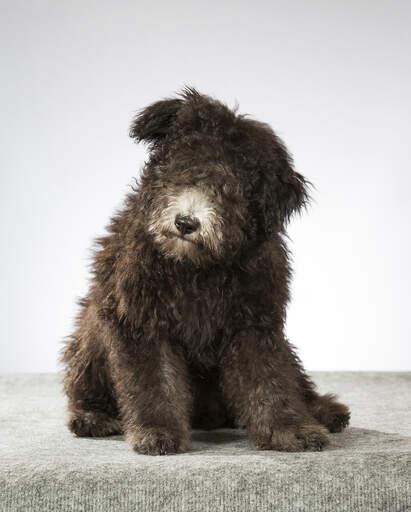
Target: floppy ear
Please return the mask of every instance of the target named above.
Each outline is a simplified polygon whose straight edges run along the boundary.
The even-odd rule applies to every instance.
[[[166,137],[169,132],[183,101],[180,99],[167,99],[156,102],[139,112],[132,122],[129,133],[132,138],[139,142],[143,140],[155,145],[157,143]]]
[[[294,172],[292,160],[285,147],[279,139],[275,136],[270,168],[264,173],[262,197],[263,205],[262,211],[264,230],[268,239],[275,232],[281,231],[286,223],[294,213],[297,213],[306,206],[309,200],[308,187],[309,184],[302,175],[295,171]]]

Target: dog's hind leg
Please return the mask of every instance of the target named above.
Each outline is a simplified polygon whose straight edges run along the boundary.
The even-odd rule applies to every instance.
[[[75,410],[70,412],[70,416],[68,424],[69,429],[75,434],[80,437],[104,437],[112,435],[117,435],[122,433],[121,426],[121,422],[117,419],[110,417],[106,413],[97,411]]]
[[[316,391],[315,386],[311,379],[307,376],[297,360],[295,366],[298,372],[300,388],[302,392],[303,398],[310,412],[318,422],[326,427],[331,433],[340,432],[349,424],[350,416],[349,408],[345,405],[337,401],[336,396],[332,394],[321,395]]]
[[[344,428],[348,426],[350,418],[350,412],[347,406],[337,401],[335,395],[331,394],[327,394],[323,395],[317,395],[308,405],[311,414],[332,433],[341,432]]]
[[[122,428],[110,380],[103,355],[96,344],[90,343],[90,339],[81,338],[81,333],[77,332],[68,343],[65,348],[62,359],[66,366],[66,372],[64,380],[64,387],[69,400],[68,407],[69,412],[68,423],[68,429],[78,436],[102,437],[117,434],[121,434]]]

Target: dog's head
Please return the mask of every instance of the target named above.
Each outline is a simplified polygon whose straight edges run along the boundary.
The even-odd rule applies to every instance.
[[[219,102],[187,88],[179,98],[160,101],[139,112],[132,124],[130,134],[136,141],[144,141],[150,144],[151,156],[141,175],[140,199],[147,232],[154,240],[162,254],[180,261],[190,260],[197,264],[235,257],[243,250],[261,243],[283,230],[285,224],[293,213],[301,209],[307,202],[307,181],[293,169],[292,161],[283,144],[269,126],[237,114]]]

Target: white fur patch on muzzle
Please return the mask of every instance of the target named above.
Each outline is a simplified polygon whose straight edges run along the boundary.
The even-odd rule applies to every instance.
[[[208,249],[211,253],[218,254],[221,246],[222,238],[222,220],[206,191],[196,187],[189,187],[182,190],[169,190],[165,193],[162,207],[155,208],[151,216],[148,230],[154,237],[157,242],[161,244],[167,255],[181,259],[185,257],[196,259],[200,257],[201,250]]]

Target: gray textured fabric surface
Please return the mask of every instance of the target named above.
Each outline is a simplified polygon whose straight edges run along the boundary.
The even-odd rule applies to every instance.
[[[352,426],[343,433],[331,435],[331,444],[324,452],[310,453],[259,452],[249,445],[243,432],[228,430],[193,433],[193,448],[189,453],[175,456],[155,457],[138,455],[132,452],[121,436],[102,439],[74,438],[65,427],[65,401],[61,393],[58,375],[0,375],[0,511],[170,511],[174,512],[199,511],[311,511],[315,512],[354,511],[411,511],[411,373],[319,373],[312,374],[321,391],[336,392],[352,409]]]

